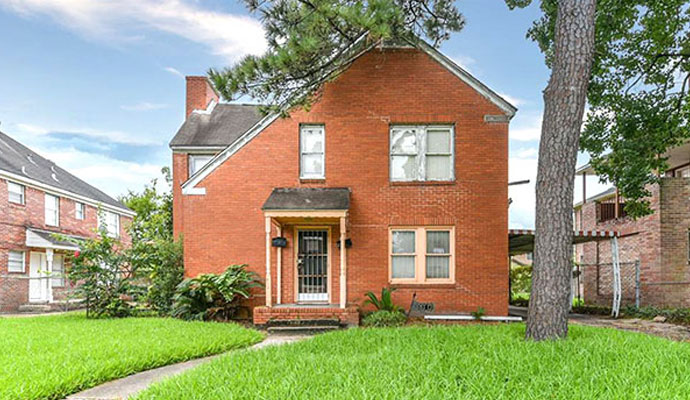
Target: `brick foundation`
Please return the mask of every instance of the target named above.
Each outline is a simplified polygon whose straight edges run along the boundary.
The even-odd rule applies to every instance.
[[[349,326],[355,326],[359,325],[359,309],[355,306],[349,306],[343,309],[336,306],[330,307],[313,307],[301,306],[297,307],[283,306],[274,307],[260,306],[253,309],[253,323],[258,327],[264,327],[270,320],[307,320],[311,319],[315,320],[324,319],[338,319],[342,325]]]

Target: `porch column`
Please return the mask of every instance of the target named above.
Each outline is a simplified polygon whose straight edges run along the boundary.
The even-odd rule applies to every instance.
[[[53,295],[52,291],[51,278],[53,269],[53,265],[54,253],[53,249],[47,248],[46,251],[46,268],[45,279],[42,283],[46,288],[47,297],[49,302],[53,302]]]
[[[346,308],[346,297],[347,293],[346,286],[346,275],[347,271],[346,256],[346,227],[346,221],[345,217],[341,217],[340,220],[340,308]]]
[[[277,247],[276,249],[277,253],[276,257],[277,267],[277,300],[276,304],[281,304],[282,302],[281,296],[282,290],[282,281],[281,277],[282,273],[282,247]],[[276,228],[278,237],[282,237],[282,227],[279,223]]]
[[[266,299],[266,306],[271,307],[272,305],[272,292],[271,288],[272,284],[271,279],[271,217],[266,217],[265,221],[266,253],[265,291]]]

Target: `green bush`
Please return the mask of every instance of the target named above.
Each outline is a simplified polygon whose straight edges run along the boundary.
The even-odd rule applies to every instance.
[[[261,286],[256,274],[246,270],[246,265],[231,265],[221,274],[203,274],[191,279],[187,279],[178,285],[173,300],[171,315],[175,317],[187,320],[206,320],[227,321],[235,315],[242,299],[250,298],[250,289]]]
[[[371,291],[367,292],[366,295],[368,299],[364,301],[364,305],[370,304],[374,306],[378,311],[384,311],[399,312],[403,309],[399,306],[394,304],[392,300],[392,292],[395,291],[395,288],[387,288],[383,287],[381,291],[381,297],[377,298],[376,294]]]
[[[510,270],[511,294],[511,298],[517,298],[521,295],[525,295],[528,297],[531,290],[532,265],[523,265],[516,263],[512,263]]]
[[[621,314],[626,317],[646,319],[652,319],[657,316],[662,316],[666,318],[666,322],[685,325],[690,325],[690,308],[660,308],[652,306],[647,306],[639,308],[632,306],[626,306],[621,309]]]
[[[404,325],[407,319],[404,313],[397,311],[393,311],[379,310],[381,311],[376,311],[369,314],[364,318],[362,322],[363,326],[368,327],[395,327]]]
[[[183,280],[184,271],[182,245],[181,241],[176,242],[166,241],[158,241],[153,246],[156,248],[151,252],[154,256],[155,260],[151,263],[149,278],[150,284],[148,288],[147,301],[151,308],[156,311],[159,315],[168,315],[172,308],[174,295],[177,287]]]

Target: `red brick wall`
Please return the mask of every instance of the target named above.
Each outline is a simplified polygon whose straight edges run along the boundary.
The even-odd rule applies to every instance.
[[[214,100],[218,101],[218,97],[214,90],[207,82],[207,78],[204,76],[188,76],[186,79],[186,114],[187,118],[194,110],[205,110],[210,102]]]
[[[231,263],[248,263],[251,269],[263,276],[265,255],[264,218],[260,208],[274,187],[350,187],[352,191],[348,228],[353,245],[348,252],[348,303],[361,304],[365,293],[388,285],[388,228],[397,225],[450,225],[455,227],[455,283],[442,285],[399,285],[394,300],[407,307],[415,291],[419,301],[434,301],[438,311],[473,311],[481,306],[491,315],[506,315],[508,302],[507,204],[508,156],[508,123],[484,123],[484,116],[503,114],[498,108],[423,53],[413,50],[374,50],[358,59],[339,79],[325,85],[322,96],[309,113],[298,109],[287,119],[277,120],[199,184],[206,189],[206,196],[180,196],[179,177],[186,176],[184,155],[174,154],[176,208],[175,227],[184,234],[186,275],[191,276],[207,272],[219,272]],[[456,181],[450,184],[396,184],[389,181],[389,124],[444,123],[455,124]],[[300,123],[324,123],[326,135],[326,183],[304,183],[299,180],[298,140]],[[291,231],[289,226],[285,233],[289,245],[283,252],[283,302],[292,302],[294,264]],[[338,303],[339,252],[333,244],[331,277],[332,302]],[[332,241],[337,239],[338,229],[333,227]],[[257,297],[254,304],[263,304],[264,298]],[[274,254],[272,272],[276,271]]]
[[[79,220],[75,218],[75,201],[64,197],[60,197],[59,227],[45,226],[45,192],[25,185],[25,204],[21,205],[8,202],[7,180],[0,179],[0,312],[7,311],[14,311],[20,305],[28,302],[28,283],[30,255],[30,251],[44,251],[44,249],[31,249],[25,246],[26,240],[26,227],[30,227],[87,237],[93,236],[98,223],[97,216],[97,208],[89,205],[85,205],[85,220]],[[8,254],[9,250],[26,251],[26,266],[25,273],[8,273]],[[120,216],[120,233],[122,242],[127,244],[131,241],[125,229],[131,221],[129,217]],[[61,289],[56,288],[54,292],[55,298],[59,298]]]

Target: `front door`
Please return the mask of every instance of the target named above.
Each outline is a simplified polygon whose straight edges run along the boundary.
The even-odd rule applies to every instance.
[[[298,230],[297,278],[298,288],[298,301],[303,302],[328,302],[328,296],[329,244],[327,230]]]
[[[29,291],[29,302],[44,302],[49,300],[49,281],[47,270],[46,254],[38,252],[30,252]]]

